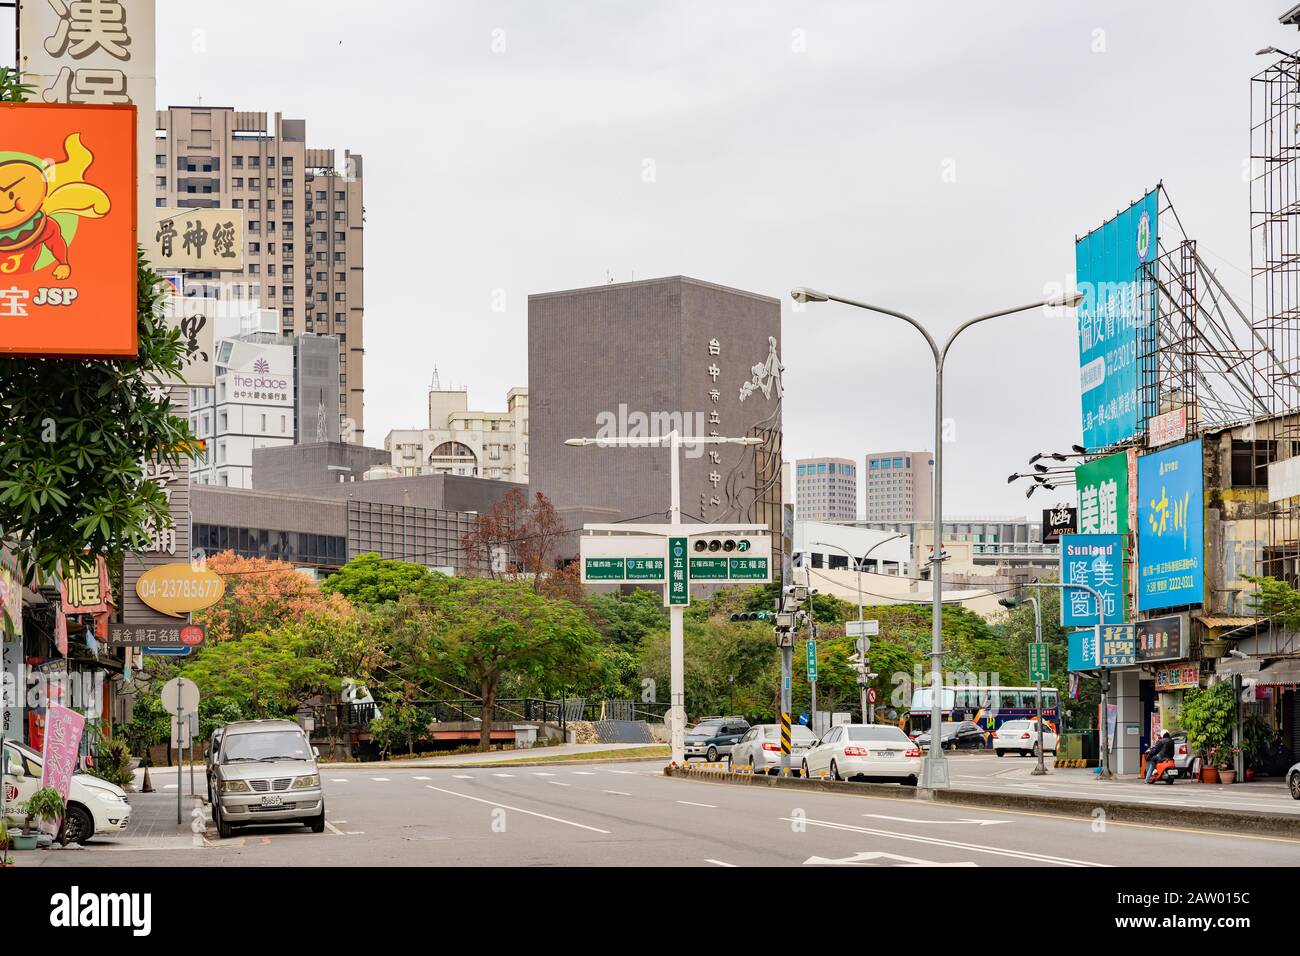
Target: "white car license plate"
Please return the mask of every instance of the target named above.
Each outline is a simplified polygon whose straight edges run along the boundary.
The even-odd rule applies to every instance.
[[[875,754],[877,757],[886,758],[892,758],[896,756],[896,752],[889,750],[885,750],[883,751],[876,751]]]
[[[265,807],[271,807],[282,806],[283,802],[282,796],[278,795],[266,795],[262,797],[261,805]]]

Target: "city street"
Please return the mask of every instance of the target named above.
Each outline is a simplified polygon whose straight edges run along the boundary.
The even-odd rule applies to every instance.
[[[161,822],[117,840],[97,839],[84,850],[24,854],[19,865],[63,866],[358,865],[595,865],[790,866],[835,864],[1095,867],[1152,864],[1163,865],[1293,865],[1300,856],[1300,841],[1113,823],[1096,830],[1093,822],[1014,812],[933,805],[923,801],[731,786],[663,777],[658,761],[571,766],[432,769],[356,768],[322,771],[327,797],[327,831],[317,836],[300,827],[255,828],[222,842],[209,827],[204,846],[196,847],[187,828],[175,828],[175,791],[166,789],[170,772],[154,773],[155,794],[131,796],[138,810]],[[985,781],[1006,762],[980,756],[958,759],[961,783]]]

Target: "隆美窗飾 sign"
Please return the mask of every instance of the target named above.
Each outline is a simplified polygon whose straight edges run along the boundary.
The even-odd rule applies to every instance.
[[[1092,535],[1063,535],[1060,539],[1061,582],[1065,586],[1061,598],[1061,625],[1067,627],[1080,627],[1100,623],[1119,623],[1123,615],[1123,536],[1118,534],[1096,534]],[[1072,587],[1068,585],[1081,585],[1100,593],[1102,604],[1100,621],[1095,597],[1084,587]]]
[[[129,357],[137,355],[137,324],[135,186],[135,115],[133,107],[0,103],[0,196],[7,197],[0,205],[0,354],[69,357]]]

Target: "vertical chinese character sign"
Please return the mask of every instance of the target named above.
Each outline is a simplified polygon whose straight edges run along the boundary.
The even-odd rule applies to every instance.
[[[54,787],[66,801],[69,793],[71,780],[75,772],[81,737],[86,718],[76,711],[63,706],[52,704],[47,709],[43,743],[42,787]],[[51,826],[56,834],[61,821],[43,821],[43,825]]]
[[[1139,280],[1142,266],[1158,257],[1157,230],[1158,193],[1151,192],[1119,215],[1076,242],[1076,283],[1085,298],[1077,311],[1080,366],[1081,413],[1084,444],[1090,448],[1105,448],[1134,435],[1138,429],[1138,338],[1149,326],[1144,316]]]
[[[40,356],[87,357],[134,356],[137,352],[134,110],[130,107],[94,107],[0,103],[0,225],[0,354]]]
[[[1203,452],[1201,441],[1197,440],[1138,458],[1138,608],[1145,610],[1203,603],[1204,599],[1204,549]]]
[[[19,38],[21,53],[20,67],[25,82],[34,87],[33,102],[84,104],[134,104],[138,110],[138,123],[135,131],[141,178],[138,189],[137,216],[142,231],[151,225],[154,202],[152,183],[156,117],[155,0],[26,0],[20,5]]]
[[[1099,623],[1119,623],[1123,615],[1123,537],[1117,534],[1087,535],[1061,535],[1061,583],[1083,585],[1101,594],[1103,618],[1098,620],[1096,600],[1090,592],[1080,587],[1063,589],[1061,600],[1061,624],[1066,627],[1087,627]]]

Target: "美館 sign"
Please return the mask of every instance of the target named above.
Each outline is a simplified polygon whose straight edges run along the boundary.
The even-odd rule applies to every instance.
[[[135,108],[127,106],[0,103],[0,129],[5,133],[0,148],[0,211],[0,354],[63,357],[125,357],[137,354],[136,237],[135,174]]]

